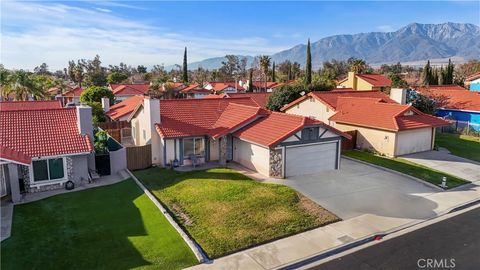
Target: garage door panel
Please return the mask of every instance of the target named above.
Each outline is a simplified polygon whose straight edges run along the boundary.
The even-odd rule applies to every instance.
[[[337,142],[329,142],[331,143],[314,144],[302,146],[288,147],[286,149],[286,164],[285,168],[287,177],[291,176],[309,174],[317,173],[317,172],[336,169],[337,163]]]

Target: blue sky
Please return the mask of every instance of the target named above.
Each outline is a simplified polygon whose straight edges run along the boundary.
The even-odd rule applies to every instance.
[[[480,5],[478,1],[410,1],[406,2],[386,1],[373,2],[365,1],[349,2],[341,1],[280,2],[276,1],[264,2],[249,1],[245,2],[220,2],[110,1],[24,1],[4,0],[1,4],[2,33],[1,38],[1,62],[8,68],[20,68],[31,69],[45,61],[53,70],[65,67],[69,59],[91,58],[98,53],[105,65],[123,62],[135,66],[141,64],[148,65],[181,63],[184,45],[189,48],[189,62],[230,54],[258,55],[274,53],[305,42],[309,37],[314,41],[330,35],[377,31],[394,31],[412,22],[427,23],[459,22],[479,25]]]

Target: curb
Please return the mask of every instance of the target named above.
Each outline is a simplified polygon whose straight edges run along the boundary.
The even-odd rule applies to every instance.
[[[202,250],[199,245],[190,238],[175,221],[172,216],[171,216],[157,199],[127,168],[128,173],[136,183],[160,211],[180,235],[187,244],[194,254],[199,262],[202,263],[209,261],[208,257],[206,255]]]
[[[446,190],[438,186],[428,182],[412,176],[404,173],[387,168],[374,164],[361,160],[342,155],[342,158],[348,159],[349,160],[354,161],[367,165],[392,173],[398,174],[411,179],[425,185],[436,189],[439,191],[446,191]]]
[[[275,269],[283,270],[298,269],[300,268],[334,255],[360,246],[371,242],[376,240],[377,236],[378,237],[382,238],[388,235],[393,234],[412,227],[432,221],[443,216],[475,206],[480,203],[480,199],[475,199],[461,204],[434,216],[421,221],[408,223],[403,225],[386,231],[378,232],[372,235],[363,238],[356,241],[345,244],[315,255],[297,261],[277,268]]]

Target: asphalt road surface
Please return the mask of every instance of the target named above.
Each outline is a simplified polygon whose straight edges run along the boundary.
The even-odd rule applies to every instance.
[[[452,269],[457,270],[464,269],[469,270],[480,269],[480,207],[456,216],[389,240],[380,243],[314,267],[310,269],[335,270],[346,270],[395,269]]]

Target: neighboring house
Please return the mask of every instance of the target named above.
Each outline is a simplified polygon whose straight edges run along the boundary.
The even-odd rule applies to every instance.
[[[61,101],[64,106],[69,103],[78,104],[80,104],[80,97],[82,93],[85,89],[80,87],[76,87],[64,93],[59,96],[56,97],[61,100]]]
[[[353,72],[348,72],[348,77],[338,82],[339,87],[351,88],[354,90],[373,90],[384,91],[388,92],[391,88],[391,84],[392,84],[391,80],[384,76],[380,74],[357,74]]]
[[[210,94],[213,91],[204,88],[198,84],[192,84],[187,86],[181,90],[179,91],[187,98],[202,98]]]
[[[113,93],[115,97],[115,102],[120,102],[137,95],[142,95],[146,94],[149,90],[149,83],[143,83],[141,84],[111,84],[110,83],[109,88]]]
[[[268,98],[271,94],[272,93],[264,92],[248,92],[246,93],[239,93],[221,94],[217,95],[213,94],[210,94],[204,97],[204,99],[226,98],[233,98],[246,97],[251,98],[254,103],[259,107],[266,109],[266,105],[268,100]]]
[[[233,161],[267,176],[282,178],[300,174],[314,173],[319,171],[339,168],[341,138],[349,136],[319,121],[303,117],[267,111],[259,107],[252,99],[247,97],[237,98],[191,99],[161,100],[146,97],[143,103],[133,113],[130,120],[135,145],[152,144],[152,163],[161,166],[176,164],[182,166],[215,161],[221,164]]]
[[[21,199],[21,193],[28,193],[49,190],[64,187],[66,182],[71,181],[76,185],[80,185],[81,181],[89,179],[89,170],[95,170],[92,142],[93,142],[92,109],[86,106],[63,108],[58,101],[20,101],[18,102],[0,102],[0,163],[0,172],[2,195],[7,194],[11,196],[12,201],[16,202]]]
[[[277,88],[285,84],[281,83],[268,81],[267,82],[259,81],[255,81],[251,84],[253,84],[253,92],[271,92]],[[248,86],[248,83],[247,84]]]
[[[442,117],[458,121],[456,124],[458,129],[459,129],[468,127],[477,131],[480,131],[480,92],[474,91],[470,91],[458,85],[441,85],[443,86],[429,85],[431,86],[417,87],[415,90],[439,101],[440,108],[437,110],[436,115]]]
[[[325,122],[342,131],[357,131],[356,147],[362,149],[369,149],[388,156],[396,156],[423,151],[432,150],[434,146],[435,128],[439,126],[448,125],[447,121],[428,115],[424,114],[410,105],[400,104],[382,92],[376,91],[325,91],[323,92],[312,92],[285,106],[282,110],[287,113],[306,116]],[[401,89],[392,89],[392,97],[398,91],[405,92]],[[399,94],[400,98],[404,101],[405,94]]]
[[[239,83],[235,82],[209,82],[204,85],[204,88],[211,91],[215,93],[231,93],[244,92],[245,88],[240,85]]]
[[[143,103],[144,96],[142,95],[136,95],[122,101],[112,106],[107,109],[105,109],[106,113],[105,114],[110,120],[115,121],[127,121],[129,118],[131,113],[139,106]]]
[[[465,85],[469,90],[474,91],[480,91],[480,72],[478,72],[470,76],[465,79]]]

